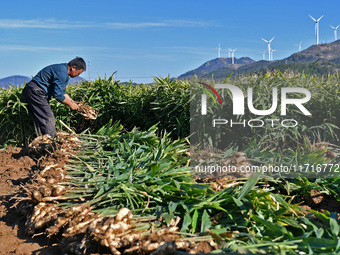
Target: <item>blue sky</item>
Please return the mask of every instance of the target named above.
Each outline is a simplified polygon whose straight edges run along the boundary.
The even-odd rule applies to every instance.
[[[313,0],[274,0],[270,1],[212,0],[174,0],[170,1],[138,0],[115,1],[103,0],[63,1],[41,0],[21,1],[13,0],[1,2],[0,29],[0,78],[12,75],[34,76],[40,69],[50,64],[67,62],[77,56],[83,57],[90,65],[87,71],[81,77],[94,79],[98,77],[109,76],[117,70],[116,78],[122,81],[151,82],[153,76],[167,76],[176,77],[185,72],[196,68],[205,62],[217,57],[217,49],[219,42],[222,48],[221,57],[228,57],[227,48],[236,49],[235,58],[249,57],[255,60],[261,60],[263,51],[267,50],[267,45],[260,37],[268,40],[275,36],[271,46],[274,51],[274,60],[285,58],[298,51],[298,44],[302,42],[301,46],[304,50],[315,43],[314,22],[308,15],[318,18],[324,15],[320,22],[320,43],[334,42],[334,32],[330,25],[335,26],[340,25],[340,0],[317,1]],[[340,27],[338,32],[340,40]]]

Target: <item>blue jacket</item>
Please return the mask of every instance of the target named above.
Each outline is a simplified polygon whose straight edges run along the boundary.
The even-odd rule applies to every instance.
[[[66,87],[69,81],[68,70],[68,63],[63,63],[61,64],[56,64],[50,65],[44,68],[35,75],[32,80],[36,82],[39,86],[45,90],[48,95],[49,99],[53,97],[60,102],[64,102],[65,98],[64,94],[66,94]]]

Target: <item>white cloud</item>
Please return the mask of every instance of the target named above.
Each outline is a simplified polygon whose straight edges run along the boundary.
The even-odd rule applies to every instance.
[[[166,23],[170,25],[168,26],[188,27],[201,27],[210,26],[214,26],[216,25],[211,22],[200,21],[182,20],[167,20]]]
[[[120,22],[106,23],[107,28],[117,29],[136,28],[143,28],[164,27],[196,27],[211,26],[212,24],[210,23],[197,21],[181,20],[165,20],[167,21],[157,22],[130,22],[124,23]]]
[[[0,45],[0,51],[40,51],[45,50],[52,51],[50,50],[57,51],[65,51],[65,48],[52,47],[36,46],[17,45]]]
[[[12,29],[29,28],[36,29],[34,28],[47,29],[63,29],[86,28],[93,28],[98,27],[109,29],[125,29],[129,28],[134,29],[143,28],[166,27],[196,27],[211,26],[213,23],[199,21],[181,20],[168,20],[157,22],[118,22],[98,23],[78,22],[62,21],[58,21],[54,19],[48,19],[44,20],[38,19],[31,20],[9,19],[0,19],[0,29]]]
[[[94,26],[88,23],[75,22],[71,23],[67,21],[58,21],[54,19],[38,20],[40,19],[30,20],[8,19],[0,19],[0,28],[7,29],[31,28],[35,28],[54,29],[65,29],[80,28],[89,27]]]
[[[118,22],[114,22],[112,23],[107,23],[104,25],[103,26],[107,28],[114,29],[120,29],[135,28],[139,28],[156,27],[165,27],[166,25],[165,23],[161,22],[140,22],[142,23],[134,22],[126,23]]]
[[[99,47],[59,47],[39,46],[19,45],[0,45],[0,51],[25,51],[30,52],[51,51],[70,52],[78,51],[82,51],[89,50],[87,51],[100,50],[106,50],[111,48]]]

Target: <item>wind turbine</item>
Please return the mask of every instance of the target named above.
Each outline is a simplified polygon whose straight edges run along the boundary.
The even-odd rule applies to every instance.
[[[262,53],[262,60],[265,60],[265,52],[267,51],[261,51],[258,53]]]
[[[222,49],[220,47],[220,42],[218,48],[214,48],[218,50],[218,58],[220,58],[220,53]]]
[[[234,52],[235,52],[237,48],[233,50],[231,50],[232,54],[232,63],[234,66]]]
[[[336,27],[334,27],[330,25],[331,29],[332,27],[334,31],[335,42],[337,39],[337,30],[340,25],[339,25]]]
[[[297,46],[298,46],[299,51],[298,49],[299,53],[301,51],[301,47],[302,41],[299,42],[301,43],[294,45]]]
[[[262,38],[261,39],[266,42],[267,42],[268,46],[268,60],[271,61],[271,49],[270,45],[271,41],[275,38],[275,36],[270,40],[268,41]]]
[[[319,43],[319,22],[324,15],[323,15],[318,19],[317,20],[310,15],[309,15],[311,19],[315,21],[316,24],[315,25],[316,43],[318,45]]]
[[[278,50],[271,50],[271,60],[273,60],[273,52]]]

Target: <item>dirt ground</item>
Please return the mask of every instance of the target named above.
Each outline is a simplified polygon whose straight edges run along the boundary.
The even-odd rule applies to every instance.
[[[0,232],[0,254],[17,254],[24,255],[28,254],[45,255],[54,255],[61,254],[59,247],[45,236],[43,235],[32,237],[25,235],[25,226],[26,216],[20,214],[20,212],[14,207],[15,203],[14,199],[11,200],[21,188],[22,185],[29,180],[31,175],[34,173],[35,165],[34,161],[29,157],[27,155],[26,151],[20,148],[9,147],[4,150],[0,151]]]

